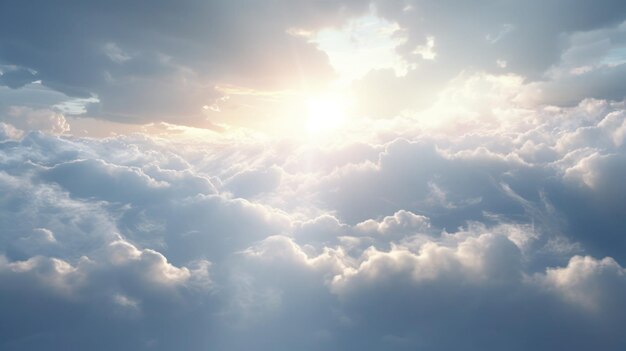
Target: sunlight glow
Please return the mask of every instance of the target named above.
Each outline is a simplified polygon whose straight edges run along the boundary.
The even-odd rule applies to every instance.
[[[345,122],[347,110],[347,103],[338,96],[318,96],[309,98],[307,102],[307,110],[308,114],[307,125],[307,131],[311,134],[327,133],[341,127]]]

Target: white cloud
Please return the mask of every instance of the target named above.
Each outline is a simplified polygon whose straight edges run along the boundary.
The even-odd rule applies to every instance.
[[[625,344],[623,336],[609,327],[623,322],[624,245],[620,182],[623,177],[622,104],[588,99],[574,108],[507,109],[505,104],[487,116],[471,116],[505,124],[495,129],[476,123],[467,128],[452,128],[449,134],[405,124],[385,124],[384,133],[371,133],[356,143],[347,135],[345,142],[323,146],[214,133],[210,139],[182,132],[169,137],[138,134],[100,139],[70,137],[31,132],[7,138],[0,143],[0,218],[1,230],[0,297],[11,304],[6,313],[16,320],[10,330],[0,334],[2,347],[29,349],[75,345],[98,349],[93,340],[108,339],[101,347],[170,349],[178,345],[244,350],[263,342],[271,349],[292,349],[306,341],[305,349],[367,346],[375,349],[429,347],[483,349],[490,346],[546,349],[554,346],[541,333],[556,332],[550,320],[568,320],[560,327],[573,337],[560,340],[568,347],[593,344],[608,348]],[[485,331],[500,327],[501,335],[495,339]],[[600,315],[604,324],[593,326]]]
[[[613,259],[608,257],[598,260],[588,256],[573,256],[566,267],[548,269],[543,279],[543,283],[560,294],[566,299],[572,303],[589,309],[596,313],[605,312],[621,304],[620,300],[626,290],[626,270]]]
[[[529,1],[495,7],[492,1],[454,3],[420,0],[395,2],[342,0],[335,1],[195,2],[120,5],[116,3],[15,5],[0,15],[0,300],[5,321],[0,329],[1,350],[336,350],[620,350],[626,348],[625,261],[626,108],[624,102],[624,1]],[[298,134],[279,139],[207,120],[218,102],[220,113],[260,111],[246,104],[290,95],[291,89],[321,89],[335,77],[324,45],[310,41],[321,28],[339,27],[369,10],[375,13],[351,29],[357,42],[378,45],[375,60],[350,66],[358,116],[323,140],[305,140]],[[113,130],[138,131],[104,138],[72,136],[74,125],[102,127],[102,136]],[[256,112],[247,118],[279,128],[271,118]],[[99,124],[76,113],[107,120]],[[152,124],[129,127],[111,122]]]

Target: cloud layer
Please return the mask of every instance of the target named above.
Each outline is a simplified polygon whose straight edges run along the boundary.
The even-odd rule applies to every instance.
[[[177,1],[40,2],[0,0],[0,302],[0,349],[5,350],[411,350],[626,350],[626,204],[626,111],[623,79],[626,8],[623,1],[480,2],[402,1]],[[336,129],[278,137],[224,124],[217,126],[211,118],[227,105],[239,116],[278,129],[290,123],[263,109],[281,99],[307,100],[294,91],[331,92],[340,74],[314,37],[329,27],[358,42],[365,32],[377,32],[376,40],[406,70],[375,68],[348,84],[358,118],[349,118]],[[356,36],[346,35],[354,18],[370,28]],[[124,133],[109,133],[113,125]]]
[[[329,145],[304,144],[291,140],[266,140],[212,132],[172,134],[167,138],[137,134],[101,139],[62,137],[40,132],[24,132],[5,124],[0,148],[1,226],[0,292],[5,316],[0,343],[7,350],[86,348],[168,350],[173,348],[241,350],[255,348],[279,350],[302,349],[498,349],[621,349],[626,343],[619,326],[624,324],[626,284],[623,193],[625,117],[623,104],[588,99],[576,107],[504,111],[482,119],[483,123],[470,123],[475,117],[454,120],[467,127],[461,133],[429,131],[395,128]],[[501,130],[489,126],[497,120]]]

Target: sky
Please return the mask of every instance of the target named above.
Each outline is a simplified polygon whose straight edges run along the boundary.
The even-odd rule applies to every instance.
[[[466,350],[622,350],[626,349],[626,79],[626,2],[619,0],[445,0],[305,0],[57,1],[0,0],[0,315],[0,350],[311,350]]]

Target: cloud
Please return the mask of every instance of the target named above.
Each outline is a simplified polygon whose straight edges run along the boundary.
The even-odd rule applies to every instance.
[[[530,84],[529,90],[536,90],[532,99],[542,103],[561,105],[575,105],[586,98],[608,99],[616,101],[623,101],[626,97],[626,92],[620,82],[626,78],[626,64],[621,64],[616,66],[601,66],[572,74],[545,82],[541,82]]]
[[[105,349],[112,346],[125,348],[134,346],[144,348],[149,344],[158,344],[160,336],[166,329],[164,322],[176,320],[175,312],[186,309],[183,296],[193,292],[207,291],[206,264],[195,269],[173,267],[160,253],[149,250],[139,250],[125,241],[114,241],[105,248],[105,252],[91,257],[82,256],[74,264],[60,259],[37,256],[24,261],[7,261],[5,257],[0,257],[0,278],[3,282],[0,294],[5,301],[11,301],[5,312],[14,315],[10,324],[2,329],[2,345],[8,349],[26,349],[42,347],[62,348],[68,345],[75,345],[97,349]],[[92,338],[97,335],[106,336],[106,340],[95,343]],[[134,328],[139,321],[146,329],[138,333]],[[172,342],[171,338],[166,338],[163,343]]]
[[[407,31],[408,39],[400,51],[409,58],[415,46],[425,43],[429,37],[434,37],[437,60],[447,65],[449,69],[455,70],[462,66],[468,66],[490,71],[499,69],[496,63],[498,59],[507,61],[506,68],[512,72],[532,77],[538,77],[553,64],[557,62],[562,52],[559,44],[559,36],[613,27],[621,23],[625,17],[625,8],[620,2],[608,0],[592,5],[580,0],[574,3],[556,2],[546,5],[537,1],[533,1],[496,7],[492,1],[484,1],[472,5],[457,3],[442,4],[437,2],[420,0],[407,2],[377,3],[380,15],[398,22],[401,28]],[[466,17],[469,12],[473,17]],[[412,62],[418,59],[414,56]],[[567,6],[567,11],[562,10]]]
[[[603,309],[605,310],[614,308],[623,304],[618,297],[625,288],[624,283],[624,269],[614,260],[608,257],[601,260],[597,260],[591,257],[573,256],[566,267],[560,268],[549,269],[543,278],[546,285],[562,294],[570,302],[598,313]]]
[[[624,103],[587,99],[575,106],[524,108],[506,103],[510,87],[519,87],[519,81],[479,74],[468,86],[448,91],[442,101],[458,101],[455,117],[442,125],[425,126],[410,115],[386,121],[369,120],[365,131],[326,145],[260,138],[235,131],[219,133],[171,126],[158,136],[138,133],[99,139],[22,130],[3,123],[0,146],[0,293],[7,319],[0,331],[0,346],[8,350],[85,348],[169,350],[173,348],[247,350],[255,347],[275,350],[364,349],[536,349],[622,349],[626,342],[618,326],[625,324],[624,227],[621,182],[624,176]],[[492,93],[472,98],[472,87],[485,84]],[[493,101],[492,108],[484,109],[476,100]],[[444,116],[451,110],[434,109],[428,113]]]
[[[374,117],[391,117],[404,112],[427,109],[441,92],[461,74],[482,73],[494,75],[517,75],[527,80],[529,103],[574,104],[587,97],[620,100],[625,96],[619,83],[622,76],[625,9],[620,1],[606,0],[591,6],[583,1],[544,3],[535,1],[497,6],[489,0],[470,5],[457,2],[446,4],[422,0],[398,2],[347,0],[325,2],[283,1],[238,3],[202,2],[190,0],[177,3],[93,4],[88,6],[70,1],[54,5],[23,2],[10,4],[11,11],[3,11],[0,44],[0,75],[1,96],[12,96],[10,106],[23,106],[35,109],[49,109],[69,100],[84,99],[72,113],[120,122],[142,124],[159,121],[209,128],[216,128],[203,106],[213,106],[228,91],[271,92],[326,87],[336,76],[325,53],[305,36],[292,34],[298,32],[314,33],[326,27],[340,27],[349,19],[368,14],[371,6],[375,15],[396,26],[397,52],[409,68],[403,77],[390,70],[373,70],[353,85],[359,113]],[[243,103],[233,103],[232,114],[249,121],[240,110],[249,108]],[[265,102],[258,102],[256,113],[264,113]],[[27,96],[18,103],[14,95]]]
[[[457,1],[445,3],[423,0],[390,2],[374,1],[377,15],[399,26],[396,35],[405,41],[395,49],[411,69],[404,75],[398,75],[390,70],[373,70],[355,84],[354,92],[362,107],[361,114],[379,118],[387,118],[428,109],[443,91],[463,83],[459,81],[477,73],[499,76],[515,75],[524,79],[525,98],[518,100],[534,107],[540,104],[565,105],[572,106],[587,98],[608,99],[619,101],[625,99],[622,84],[624,56],[623,47],[625,29],[626,9],[619,1],[608,0],[591,5],[583,1],[569,2],[556,1],[547,5],[540,1],[528,1],[518,4],[497,4],[491,0],[468,4]],[[430,54],[425,58],[422,51],[427,46]]]
[[[225,181],[225,186],[233,192],[235,196],[241,196],[245,198],[249,198],[261,193],[273,190],[280,184],[281,176],[281,170],[277,167],[271,167],[267,169],[245,170],[234,175]]]
[[[39,80],[42,85],[71,97],[86,98],[96,96],[100,103],[89,105],[88,115],[117,121],[141,123],[166,120],[189,125],[203,125],[202,107],[213,103],[221,94],[214,88],[218,85],[242,86],[249,88],[275,90],[302,81],[311,86],[322,84],[333,75],[326,55],[304,39],[286,33],[291,27],[315,29],[325,25],[339,24],[345,18],[367,10],[367,1],[334,1],[322,4],[316,3],[275,1],[270,4],[255,2],[236,3],[202,2],[191,0],[172,5],[165,2],[125,4],[120,3],[80,4],[72,1],[56,4],[12,3],[9,11],[3,11],[0,62],[6,65],[0,83],[15,89]]]
[[[6,86],[10,88],[16,89],[33,82],[36,80],[35,74],[31,71],[23,68],[21,69],[7,70],[0,75],[0,85]]]
[[[321,350],[489,350],[624,350],[626,342],[621,326],[626,325],[626,222],[623,180],[626,176],[626,112],[622,82],[625,8],[620,1],[529,1],[516,4],[419,1],[281,1],[83,2],[69,0],[55,3],[13,2],[0,15],[0,306],[0,350],[80,349],[93,350]],[[269,138],[235,127],[216,128],[206,117],[225,94],[242,91],[270,101],[281,90],[324,88],[335,76],[326,55],[311,38],[320,28],[337,27],[369,11],[389,22],[407,73],[376,69],[352,84],[361,118],[351,120],[326,142],[301,137]],[[78,137],[69,126],[78,115],[128,123],[172,122],[133,127],[138,132],[101,138]]]

